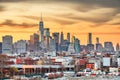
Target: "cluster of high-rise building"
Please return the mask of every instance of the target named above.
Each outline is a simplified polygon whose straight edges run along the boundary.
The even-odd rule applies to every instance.
[[[30,40],[17,40],[19,41],[13,43],[13,37],[10,35],[6,35],[2,37],[2,42],[0,42],[0,54],[0,64],[2,65],[3,71],[0,72],[2,73],[5,71],[9,71],[4,73],[5,74],[10,76],[14,74],[15,75],[21,74],[27,76],[25,75],[33,76],[33,74],[37,74],[38,75],[42,74],[42,77],[44,77],[46,73],[54,74],[55,75],[51,77],[49,74],[49,78],[56,78],[64,76],[56,75],[58,71],[65,75],[69,75],[68,71],[72,71],[72,74],[78,76],[86,75],[86,74],[90,76],[93,74],[97,75],[101,75],[104,73],[102,72],[109,73],[107,72],[118,74],[119,71],[120,73],[120,45],[118,44],[116,45],[116,49],[114,49],[113,44],[112,42],[104,42],[104,46],[100,43],[99,38],[100,37],[96,37],[96,44],[93,44],[92,41],[92,33],[88,33],[88,41],[87,45],[82,45],[80,44],[80,40],[74,36],[71,36],[68,32],[65,40],[64,36],[65,37],[63,32],[59,33],[60,32],[55,32],[50,34],[50,29],[48,28],[44,28],[44,24],[41,17],[41,20],[39,24],[39,33],[35,33],[31,35],[30,36]],[[15,72],[10,73],[12,67],[16,68],[17,72],[13,71]],[[0,75],[0,79],[4,77]],[[82,75],[81,73],[80,71],[82,71]],[[87,71],[89,72],[91,73],[87,73]],[[8,68],[4,67],[7,66]],[[85,71],[85,75],[84,73]]]
[[[74,36],[71,37],[70,33],[68,32],[66,37],[68,38],[66,39],[64,39],[64,34],[62,31],[61,33],[57,32],[51,33],[53,35],[50,35],[50,29],[48,28],[44,28],[44,23],[42,19],[42,18],[41,16],[41,21],[39,23],[39,33],[34,33],[34,34],[30,36],[30,40],[26,41],[28,40],[18,40],[17,42],[13,43],[13,37],[11,35],[7,35],[2,37],[2,42],[0,44],[0,53],[22,53],[31,52],[35,53],[44,52],[42,53],[47,52],[52,52],[59,53],[66,52],[70,54],[72,54],[77,53],[77,54],[84,50],[89,51],[105,52],[110,53],[114,53],[115,50],[114,49],[112,42],[104,42],[104,48],[100,42],[98,36],[96,39],[96,45],[92,44],[92,33],[88,33],[88,44],[86,45],[80,45],[80,40]],[[116,50],[119,51],[119,44],[116,45]]]

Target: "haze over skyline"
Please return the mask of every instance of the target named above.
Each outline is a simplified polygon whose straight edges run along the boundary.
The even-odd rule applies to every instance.
[[[111,41],[115,44],[120,42],[120,1],[118,0],[0,0],[0,41],[2,41],[2,36],[7,35],[11,35],[14,37],[14,41],[16,41],[20,39],[24,39],[28,40],[31,34],[32,34],[38,31],[39,27],[38,25],[40,20],[41,14],[42,13],[44,24],[44,26],[50,28],[50,32],[59,32],[64,31],[62,32],[66,35],[67,32],[70,32],[72,36],[73,35],[74,35],[80,39],[80,43],[83,44],[87,44],[88,34],[89,32],[93,33],[93,43],[95,43],[95,38],[98,37],[100,38],[100,42],[109,41]]]

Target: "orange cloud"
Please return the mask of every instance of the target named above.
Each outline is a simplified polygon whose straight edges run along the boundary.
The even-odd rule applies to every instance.
[[[25,23],[22,23],[18,24],[20,23],[16,23],[11,20],[7,20],[1,23],[0,24],[1,28],[3,26],[15,27],[24,28],[28,28],[38,26],[38,24],[33,24],[23,22]]]

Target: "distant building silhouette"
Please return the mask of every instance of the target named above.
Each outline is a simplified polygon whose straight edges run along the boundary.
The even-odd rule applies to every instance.
[[[113,43],[111,42],[104,42],[104,46],[105,52],[110,53],[114,52],[114,50]]]
[[[119,51],[120,50],[120,46],[118,42],[116,45],[116,51]]]
[[[34,34],[30,36],[30,40],[29,45],[30,49],[29,47],[30,51],[35,52],[39,50],[39,35],[35,33]]]
[[[39,23],[39,28],[41,39],[40,41],[43,42],[44,40],[44,23],[42,19],[42,14],[41,17],[41,21]]]
[[[92,44],[92,33],[88,33],[88,39],[87,50],[89,51],[93,51],[94,49],[94,44]]]
[[[99,44],[99,37],[97,37],[96,40],[96,44]]]
[[[27,51],[27,42],[24,40],[20,40],[16,42],[15,45],[14,50],[15,48],[16,53],[26,53]]]
[[[56,44],[54,39],[50,38],[49,51],[52,51],[50,52],[55,51],[56,51]]]
[[[3,41],[2,46],[2,53],[8,54],[9,53],[13,53],[13,37],[9,35],[4,36],[2,38],[2,43]]]
[[[54,37],[56,51],[58,51],[59,43],[59,33],[58,32],[54,32],[53,34],[52,32],[53,39]]]
[[[75,53],[74,44],[72,43],[70,43],[68,47],[68,53],[71,54]]]
[[[45,33],[44,37],[45,41],[44,39],[47,50],[49,50],[49,46],[50,40],[49,41],[50,37],[50,29],[49,28],[45,28],[44,31],[45,32],[44,35]]]
[[[74,43],[75,54],[76,53],[80,53],[80,42],[78,38],[75,38]]]
[[[70,43],[70,33],[67,33],[67,39]]]
[[[64,35],[62,31],[61,33],[60,40],[60,44],[62,44],[64,39]]]
[[[88,44],[92,44],[92,33],[88,33]]]
[[[99,37],[96,37],[96,51],[98,52],[102,52],[103,51],[103,47],[101,43],[99,41]]]

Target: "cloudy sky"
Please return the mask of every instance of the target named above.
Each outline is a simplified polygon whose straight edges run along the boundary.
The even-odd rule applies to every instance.
[[[28,40],[30,35],[38,31],[38,24],[40,20],[41,14],[42,13],[44,23],[45,27],[46,27],[50,28],[50,32],[59,32],[63,31],[64,35],[65,34],[70,31],[71,35],[74,35],[80,39],[82,45],[83,44],[87,44],[87,33],[92,32],[93,34],[93,43],[95,43],[95,37],[99,37],[102,44],[105,41],[111,41],[115,44],[120,42],[120,0],[0,0],[0,41],[2,41],[2,36],[7,35],[11,35],[14,37],[14,41],[16,41],[19,39],[24,39]]]

